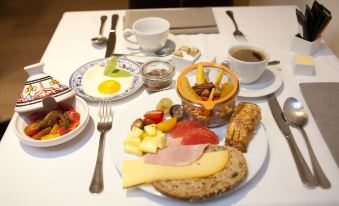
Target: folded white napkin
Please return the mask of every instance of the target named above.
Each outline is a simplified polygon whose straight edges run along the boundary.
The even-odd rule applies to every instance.
[[[124,28],[132,28],[133,23],[137,20],[142,18],[149,17],[160,17],[165,19],[170,22],[170,32],[174,34],[185,34],[208,33],[219,33],[218,28],[211,8],[203,7],[205,8],[193,8],[159,9],[150,9],[134,10],[130,10],[126,11],[124,22]]]

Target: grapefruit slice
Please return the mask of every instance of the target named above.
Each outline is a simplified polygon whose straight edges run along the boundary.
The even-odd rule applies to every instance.
[[[212,131],[210,129],[202,127],[203,128],[197,128],[189,131],[184,134],[182,139],[181,144],[186,145],[206,144],[219,144],[218,136]]]
[[[170,133],[173,138],[176,138],[181,137],[186,133],[197,128],[199,128],[204,127],[199,122],[192,120],[185,120],[177,122],[173,129],[172,129]]]

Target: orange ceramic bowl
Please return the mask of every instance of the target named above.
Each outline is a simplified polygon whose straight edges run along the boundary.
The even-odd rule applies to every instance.
[[[216,127],[224,125],[228,120],[232,113],[235,105],[237,96],[239,91],[239,82],[237,77],[230,69],[223,65],[211,62],[200,62],[202,63],[194,64],[186,68],[185,68],[179,76],[177,82],[177,91],[181,99],[185,114],[186,118],[196,120],[202,123],[208,127]],[[209,101],[196,100],[189,95],[185,92],[183,80],[186,76],[191,86],[195,85],[196,79],[196,70],[199,64],[203,65],[207,82],[214,82],[221,69],[224,71],[221,83],[228,82],[232,85],[232,89],[224,96],[215,100]]]

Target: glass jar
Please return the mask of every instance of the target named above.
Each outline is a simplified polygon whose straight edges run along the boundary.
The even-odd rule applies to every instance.
[[[210,62],[205,62],[201,63],[198,63],[203,65],[205,72],[206,79],[211,82],[215,81],[221,69],[224,71],[222,81],[227,82],[232,85],[232,89],[228,92],[226,96],[221,97],[215,100],[197,100],[187,93],[188,89],[183,87],[189,86],[187,84],[183,84],[183,80],[184,78],[188,80],[190,85],[193,86],[196,81],[196,71],[198,64],[192,65],[184,70],[179,76],[177,82],[177,90],[178,94],[181,99],[184,110],[185,116],[186,118],[195,120],[201,122],[204,126],[211,127],[217,127],[226,124],[232,113],[236,103],[236,99],[239,91],[239,83],[237,78],[235,74],[228,68],[223,65]]]
[[[141,74],[144,84],[146,88],[149,92],[155,92],[163,90],[172,86],[172,80],[175,73],[175,67],[173,63],[174,62],[169,61],[157,60],[151,60],[146,62],[142,65]]]

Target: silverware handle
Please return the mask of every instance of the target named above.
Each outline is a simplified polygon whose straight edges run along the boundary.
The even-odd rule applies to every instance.
[[[274,61],[270,61],[269,60],[268,65],[275,65],[280,64],[280,61],[278,60],[272,60]]]
[[[297,167],[298,171],[303,183],[308,186],[312,187],[317,185],[317,183],[314,177],[311,172],[311,171],[303,157],[294,139],[290,136],[286,136],[287,140],[289,145],[294,159]]]
[[[233,12],[231,10],[227,10],[226,13],[231,19],[233,22],[236,30],[238,30],[238,27],[233,15]]]
[[[327,189],[331,187],[331,183],[330,182],[323,171],[315,155],[311,145],[308,137],[303,127],[299,127],[299,131],[301,132],[304,137],[306,143],[310,156],[312,164],[312,166],[315,178],[316,178],[320,186]]]
[[[107,16],[101,16],[101,23],[99,31],[100,36],[101,35],[103,35],[103,31],[104,25],[107,19]]]
[[[104,141],[106,132],[101,132],[99,141],[99,145],[96,163],[95,169],[93,174],[89,190],[92,193],[98,193],[102,192],[103,188],[104,188],[103,179],[102,163],[103,159],[104,151]]]

